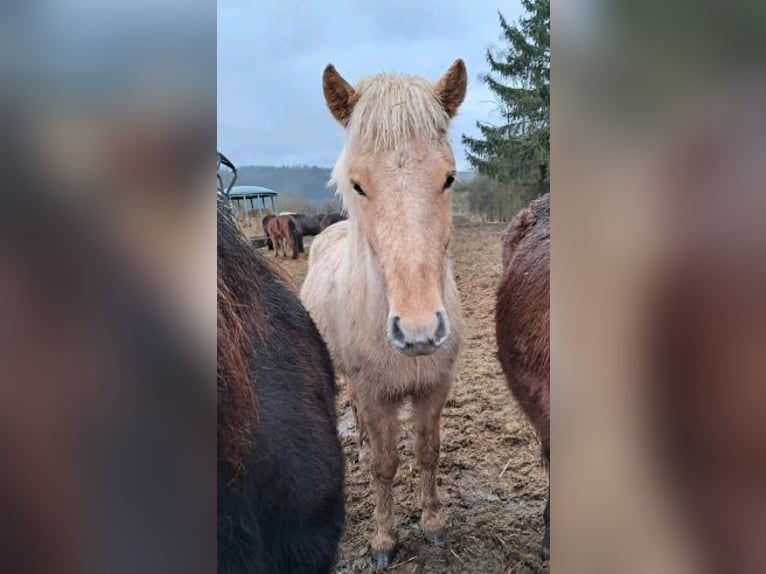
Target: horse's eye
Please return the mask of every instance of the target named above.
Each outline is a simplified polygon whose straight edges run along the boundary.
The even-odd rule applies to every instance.
[[[358,195],[362,196],[366,196],[366,194],[358,183],[354,182],[353,183],[353,188],[357,193]]]
[[[452,174],[448,175],[444,184],[443,190],[446,190],[450,188],[454,182],[455,178]]]

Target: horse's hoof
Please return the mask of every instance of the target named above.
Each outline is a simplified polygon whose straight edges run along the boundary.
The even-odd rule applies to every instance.
[[[394,558],[396,554],[396,545],[389,550],[373,551],[372,558],[373,566],[379,570],[388,568],[393,562]]]
[[[427,543],[432,547],[437,546],[444,540],[445,534],[445,528],[439,528],[439,529],[428,531],[424,531],[424,536]]]

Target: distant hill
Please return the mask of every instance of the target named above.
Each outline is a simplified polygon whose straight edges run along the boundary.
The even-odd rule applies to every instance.
[[[272,189],[282,195],[303,199],[310,204],[317,207],[332,201],[334,197],[334,190],[326,187],[330,177],[331,169],[313,166],[242,166],[237,168],[238,172],[237,185],[258,185]]]
[[[334,196],[334,189],[327,187],[331,172],[331,168],[326,168],[314,166],[258,166],[248,165],[238,167],[237,185],[257,185],[266,187],[278,192],[281,197],[303,200],[315,208],[323,206],[330,202],[338,202]],[[459,179],[466,182],[474,178],[473,172],[459,172]]]

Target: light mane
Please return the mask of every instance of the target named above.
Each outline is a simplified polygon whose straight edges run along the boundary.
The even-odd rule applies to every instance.
[[[355,87],[358,99],[355,104],[347,126],[347,144],[349,148],[363,152],[376,152],[407,149],[413,145],[433,143],[443,141],[447,134],[449,118],[428,81],[415,76],[394,74],[380,74],[361,79]]]

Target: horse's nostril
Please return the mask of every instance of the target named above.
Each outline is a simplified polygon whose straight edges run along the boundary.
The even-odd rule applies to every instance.
[[[440,344],[446,337],[447,332],[445,319],[442,311],[437,311],[436,315],[437,317],[437,327],[435,333],[435,343]]]
[[[391,337],[392,341],[398,345],[402,346],[406,344],[405,340],[405,336],[400,326],[400,316],[394,316],[391,320],[391,329],[390,327]]]

